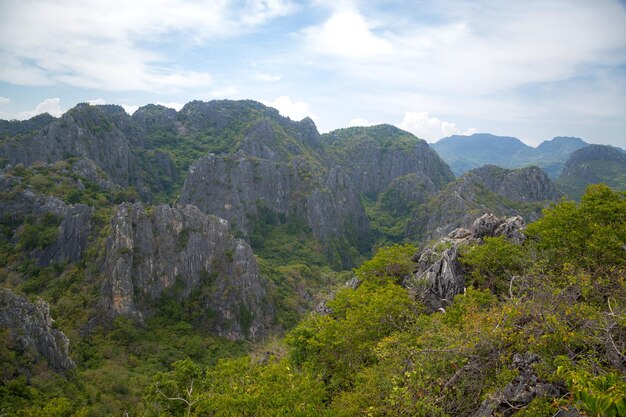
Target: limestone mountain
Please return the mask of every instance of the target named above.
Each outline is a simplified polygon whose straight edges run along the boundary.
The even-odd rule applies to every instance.
[[[568,137],[557,137],[543,142],[536,148],[527,145],[516,138],[481,133],[468,136],[456,135],[444,138],[431,145],[452,169],[454,173],[458,176],[469,170],[488,164],[492,164],[507,168],[518,168],[531,165],[539,166],[553,179],[557,178],[568,157],[575,151],[589,145],[580,138]]]
[[[591,145],[573,153],[567,162],[562,172],[557,181],[559,187],[569,198],[579,199],[584,193],[587,186],[591,184],[604,183],[617,190],[626,190],[626,154],[618,148],[602,145]]]

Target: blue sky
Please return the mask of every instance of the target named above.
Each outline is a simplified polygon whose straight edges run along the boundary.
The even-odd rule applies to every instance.
[[[80,102],[122,104],[129,112],[146,103],[160,103],[177,109],[190,100],[253,99],[272,106],[293,119],[311,116],[322,133],[342,126],[392,123],[432,142],[447,135],[481,132],[515,136],[532,145],[555,136],[579,136],[590,142],[626,146],[626,5],[618,0],[574,1],[458,1],[226,0],[159,0],[147,1],[89,0],[0,0],[0,119],[24,119],[46,110],[56,116]]]

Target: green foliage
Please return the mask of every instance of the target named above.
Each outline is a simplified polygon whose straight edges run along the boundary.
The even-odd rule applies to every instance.
[[[515,275],[521,274],[529,263],[527,252],[519,245],[511,243],[502,237],[488,237],[483,240],[482,245],[474,245],[469,247],[461,253],[460,259],[463,264],[471,269],[469,284],[473,285],[479,288],[489,288],[493,293],[502,294],[509,288],[509,284]]]
[[[356,372],[375,360],[375,347],[380,340],[394,332],[410,326],[417,307],[404,290],[396,284],[388,283],[379,285],[369,282],[365,282],[355,290],[347,289],[338,292],[335,299],[327,303],[334,313],[327,316],[312,316],[306,319],[287,336],[286,340],[291,348],[291,359],[298,366],[318,373],[323,377],[332,392],[350,386]]]
[[[18,250],[24,250],[29,251],[35,249],[40,249],[44,248],[52,243],[56,240],[58,232],[58,227],[60,223],[61,219],[52,213],[45,213],[42,217],[33,223],[27,222],[23,223],[22,227],[19,233],[19,244],[17,247]]]
[[[149,408],[155,415],[162,416],[188,416],[196,415],[197,404],[201,400],[202,396],[201,386],[202,382],[203,372],[199,366],[189,359],[173,362],[171,371],[157,373],[152,379],[152,383],[148,389],[148,394],[145,398],[149,404]]]
[[[379,248],[373,258],[365,262],[358,268],[354,271],[357,277],[362,280],[379,282],[390,279],[398,283],[405,277],[411,274],[415,268],[415,264],[412,258],[418,250],[412,245],[406,244]]]
[[[626,265],[626,252],[623,248],[626,243],[626,193],[615,192],[606,186],[601,184],[589,186],[580,204],[570,201],[564,201],[545,210],[543,218],[528,226],[526,233],[533,242],[533,246],[548,263],[559,272],[568,264],[589,271],[609,271]]]
[[[609,373],[602,375],[592,375],[583,370],[570,370],[566,365],[562,365],[557,370],[557,375],[564,377],[570,389],[574,399],[581,408],[591,416],[606,417],[613,417],[626,416],[626,382],[623,377],[614,372]]]

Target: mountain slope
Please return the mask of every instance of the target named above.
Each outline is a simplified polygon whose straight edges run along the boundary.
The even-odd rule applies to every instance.
[[[459,227],[468,228],[474,219],[485,213],[492,213],[498,216],[508,216],[521,215],[530,221],[537,219],[542,209],[550,202],[558,201],[562,196],[555,185],[539,167],[530,167],[511,170],[491,165],[469,171],[453,182],[429,201],[426,213],[415,213],[408,227],[413,231],[421,231],[422,235],[429,238],[440,237]]]
[[[487,134],[475,134],[470,136],[453,136],[442,139],[431,145],[450,166],[457,176],[471,169],[487,164],[492,164],[507,168],[517,168],[532,165],[538,166],[546,171],[551,178],[557,178],[564,163],[573,151],[589,145],[581,139],[570,137],[556,137],[551,140],[542,142],[537,148],[530,147],[516,138],[498,136]]]
[[[609,146],[601,145],[591,145],[573,153],[565,165],[563,170],[557,181],[558,185],[567,196],[571,198],[578,199],[583,195],[586,187],[591,184],[604,183],[617,190],[626,190],[626,155],[620,149]]]

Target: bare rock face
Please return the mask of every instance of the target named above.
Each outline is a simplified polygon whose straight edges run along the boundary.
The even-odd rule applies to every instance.
[[[450,304],[456,295],[465,292],[465,273],[458,258],[459,246],[471,243],[480,244],[483,238],[501,236],[513,243],[519,244],[523,243],[525,236],[522,231],[525,226],[524,220],[519,216],[507,218],[500,218],[488,213],[475,220],[470,229],[458,228],[453,231],[430,247],[425,247],[412,258],[417,262],[417,269],[412,276],[404,281],[405,286],[415,292],[417,297],[432,311],[443,309]]]
[[[50,367],[58,373],[76,367],[69,355],[69,340],[63,332],[53,327],[53,321],[50,315],[48,303],[40,299],[33,304],[24,297],[13,293],[10,289],[0,289],[0,329],[8,329],[9,337],[16,341],[17,349],[23,352],[34,352],[45,359]]]
[[[339,167],[334,167],[325,177],[322,186],[314,190],[307,199],[307,220],[315,238],[321,242],[327,242],[342,237],[357,247],[360,239],[369,233],[369,221],[363,209],[355,186],[352,181]]]
[[[0,201],[0,212],[3,216],[18,219],[31,218],[33,222],[37,224],[43,222],[45,218],[51,219],[55,222],[48,227],[57,227],[56,238],[44,247],[29,248],[31,257],[41,266],[46,266],[54,262],[60,263],[68,261],[74,262],[80,259],[87,246],[93,228],[92,219],[94,212],[93,208],[83,204],[68,204],[55,197],[37,194],[27,189],[14,193],[8,193],[8,197]],[[0,191],[12,188],[11,178],[0,175]],[[17,237],[14,237],[14,243],[17,243]],[[17,234],[21,234],[18,229]]]
[[[541,360],[537,354],[527,353],[523,355],[518,353],[513,356],[513,366],[519,371],[519,375],[498,392],[492,397],[485,400],[479,409],[474,415],[474,417],[512,416],[522,407],[526,406],[534,399],[538,397],[547,397],[551,398],[558,397],[562,394],[560,387],[540,380],[531,366]]]
[[[126,315],[139,320],[152,313],[152,306],[166,295],[181,301],[189,298],[196,290],[202,293],[201,304],[211,318],[210,330],[217,334],[231,339],[260,338],[267,334],[274,312],[265,300],[265,284],[259,274],[257,263],[248,244],[230,234],[227,221],[212,215],[203,214],[196,206],[171,207],[167,205],[158,206],[149,214],[141,203],[120,205],[111,223],[111,235],[107,243],[107,253],[103,267],[104,281],[101,288],[100,306],[110,316]]]
[[[309,175],[311,169],[306,159],[296,158],[288,163],[252,157],[242,151],[230,155],[208,155],[193,164],[181,192],[180,204],[193,204],[206,213],[214,214],[229,221],[233,229],[242,232],[245,237],[252,233],[251,220],[257,216],[261,207],[283,215],[297,213],[304,213],[304,202],[301,193],[309,188],[302,175]]]

